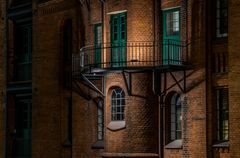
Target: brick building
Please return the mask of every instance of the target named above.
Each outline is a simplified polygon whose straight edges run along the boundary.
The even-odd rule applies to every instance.
[[[240,41],[240,34],[238,30],[240,26],[240,2],[232,0],[105,0],[5,0],[0,3],[1,8],[0,33],[1,38],[0,51],[0,86],[1,90],[0,127],[0,157],[15,158],[109,158],[119,157],[178,158],[240,158],[240,146],[239,133],[240,119],[238,83],[238,61],[239,57],[238,52],[240,48],[236,41]]]

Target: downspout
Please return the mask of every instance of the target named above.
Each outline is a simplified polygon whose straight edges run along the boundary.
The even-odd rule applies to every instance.
[[[158,86],[157,88],[161,89],[157,91],[159,91],[157,94],[158,101],[158,105],[159,111],[158,109],[159,130],[158,134],[159,138],[159,145],[158,149],[159,154],[159,158],[164,158],[164,116],[163,101],[163,97],[161,87],[162,83],[162,75],[158,75],[156,76],[160,77],[160,81],[158,80],[153,83],[160,82],[160,87]],[[161,0],[155,0],[153,5],[154,9],[154,31],[154,44],[156,44],[156,50],[159,50],[157,53],[161,53],[160,50],[160,45],[161,47],[160,40],[160,29],[162,29],[162,17],[160,14],[160,8]],[[159,54],[156,55],[155,53],[156,57],[160,57],[160,54]],[[156,80],[156,77],[153,79]],[[160,73],[162,72],[158,72],[156,73]],[[157,87],[153,88],[156,89],[156,88]]]
[[[4,18],[3,23],[3,29],[1,30],[3,34],[2,38],[3,42],[3,59],[2,57],[3,65],[2,69],[3,71],[3,80],[2,85],[3,83],[3,89],[2,93],[3,97],[2,105],[3,115],[3,158],[6,158],[7,141],[6,136],[7,138],[7,94],[6,90],[7,80],[7,52],[8,34],[8,26],[7,21],[8,23],[7,16],[7,12],[8,0],[4,0],[6,1],[2,1],[2,17]]]

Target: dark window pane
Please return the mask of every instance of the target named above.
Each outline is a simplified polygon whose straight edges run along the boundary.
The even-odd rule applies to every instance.
[[[217,37],[226,37],[228,33],[228,0],[217,0],[216,7],[216,33]]]
[[[229,123],[228,119],[229,121],[228,101],[228,89],[224,88],[225,89],[218,89],[217,92],[217,100],[218,118],[217,116],[218,122],[218,139],[221,140],[228,140],[228,135]]]

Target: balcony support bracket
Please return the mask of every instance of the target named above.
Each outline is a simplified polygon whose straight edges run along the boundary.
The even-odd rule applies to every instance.
[[[100,90],[99,89],[99,88],[94,85],[87,77],[82,74],[80,74],[81,78],[87,83],[87,86],[97,92],[104,97],[104,95],[102,91]]]
[[[128,95],[131,96],[132,94],[132,73],[130,72],[123,71],[122,73],[124,80],[125,84],[127,88]]]
[[[180,80],[179,82],[171,71],[169,72],[172,78],[175,82],[179,88],[183,93],[186,93],[186,72],[187,71],[183,70],[183,85],[180,84]]]

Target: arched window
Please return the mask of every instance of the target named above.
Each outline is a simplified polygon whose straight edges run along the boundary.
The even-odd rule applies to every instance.
[[[171,140],[175,140],[183,138],[182,137],[182,126],[181,128],[182,117],[180,96],[176,93],[176,95],[175,93],[171,99]]]
[[[114,121],[120,121],[124,120],[125,115],[124,117],[125,101],[125,95],[124,91],[120,88],[116,88],[112,90],[111,99],[111,120]]]

